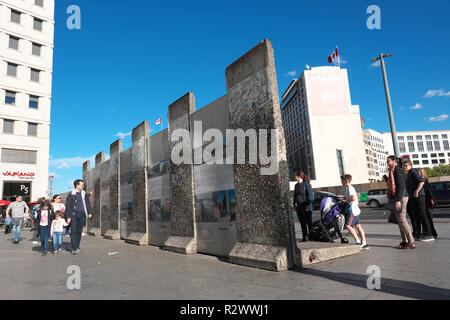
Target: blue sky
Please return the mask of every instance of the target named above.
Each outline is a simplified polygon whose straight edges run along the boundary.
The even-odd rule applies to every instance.
[[[72,180],[81,176],[81,163],[101,151],[109,152],[109,145],[124,133],[124,149],[131,147],[131,137],[127,134],[143,120],[149,120],[154,134],[161,128],[153,122],[162,117],[165,128],[168,105],[189,91],[194,91],[198,109],[226,94],[225,68],[263,39],[270,38],[274,47],[280,95],[295,75],[300,76],[306,64],[314,66],[327,65],[327,59],[337,44],[344,63],[342,67],[348,69],[352,103],[360,106],[368,128],[380,131],[390,131],[380,67],[373,67],[370,60],[383,52],[395,54],[387,60],[388,75],[398,131],[449,129],[450,99],[450,65],[449,60],[450,2],[446,0],[412,1],[363,1],[359,0],[337,1],[247,1],[153,1],[131,0],[127,2],[99,0],[57,0],[55,11],[55,35],[50,172],[55,174],[55,192],[66,192]],[[81,8],[81,30],[70,30],[66,28],[67,7],[74,4]],[[370,5],[378,5],[381,9],[381,30],[370,30],[365,26],[369,15],[365,12]]]

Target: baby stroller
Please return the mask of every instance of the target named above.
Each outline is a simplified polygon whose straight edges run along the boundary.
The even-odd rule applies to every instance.
[[[339,204],[339,200],[335,198],[331,197],[327,197],[322,200],[320,208],[321,212],[321,219],[313,224],[311,230],[309,234],[309,239],[312,241],[325,242],[329,242],[334,243],[339,237],[342,243],[346,244],[350,242],[348,240],[342,236],[342,232],[345,226],[345,215],[347,211],[345,207]]]

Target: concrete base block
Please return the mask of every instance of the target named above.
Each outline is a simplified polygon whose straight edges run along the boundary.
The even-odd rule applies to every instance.
[[[91,236],[98,237],[102,236],[101,235],[101,229],[99,228],[92,228],[90,229],[89,229],[87,234]]]
[[[129,234],[125,240],[126,243],[135,244],[133,245],[143,246],[148,244],[148,238],[146,233],[133,232]]]
[[[165,250],[182,254],[196,254],[197,252],[197,243],[195,238],[191,237],[187,237],[171,236],[170,238],[165,241],[163,249]]]
[[[287,248],[268,245],[264,245],[243,243],[237,243],[229,254],[229,261],[235,264],[267,270],[280,272],[283,271],[287,271],[289,267],[288,265],[287,252]]]
[[[361,250],[359,245],[354,245],[331,243],[325,243],[308,242],[304,243],[299,243],[298,246],[300,250],[301,260],[301,267],[304,267],[336,259],[360,253]]]
[[[104,238],[110,240],[120,240],[120,234],[119,230],[107,230],[104,235]]]

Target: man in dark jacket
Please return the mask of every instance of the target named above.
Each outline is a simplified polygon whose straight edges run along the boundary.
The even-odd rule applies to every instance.
[[[82,234],[83,229],[86,224],[86,218],[92,219],[92,212],[89,195],[84,191],[84,180],[75,180],[74,185],[75,189],[68,195],[66,203],[66,215],[67,223],[71,225],[71,239],[72,255],[80,253],[80,245]]]
[[[301,225],[302,233],[304,242],[307,241],[308,230],[310,231],[312,227],[312,214],[311,210],[312,198],[312,189],[311,184],[303,180],[304,174],[301,172],[297,172],[295,177],[297,182],[295,189],[293,201],[294,207]]]

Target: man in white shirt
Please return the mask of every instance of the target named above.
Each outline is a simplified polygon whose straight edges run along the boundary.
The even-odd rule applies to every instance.
[[[347,207],[346,222],[346,228],[354,238],[357,244],[361,245],[361,249],[369,249],[366,239],[364,231],[361,226],[359,217],[361,213],[361,211],[358,205],[358,197],[355,188],[351,185],[352,177],[351,175],[343,175],[341,178],[341,182],[345,189],[345,199],[341,203]],[[360,241],[353,227],[355,227],[361,237]]]
[[[14,243],[17,244],[20,242],[20,235],[22,226],[25,218],[27,218],[29,213],[29,208],[27,204],[23,200],[22,196],[16,196],[16,201],[9,205],[6,211],[6,217],[10,219],[10,212],[12,212],[11,217],[13,225],[14,237]]]

